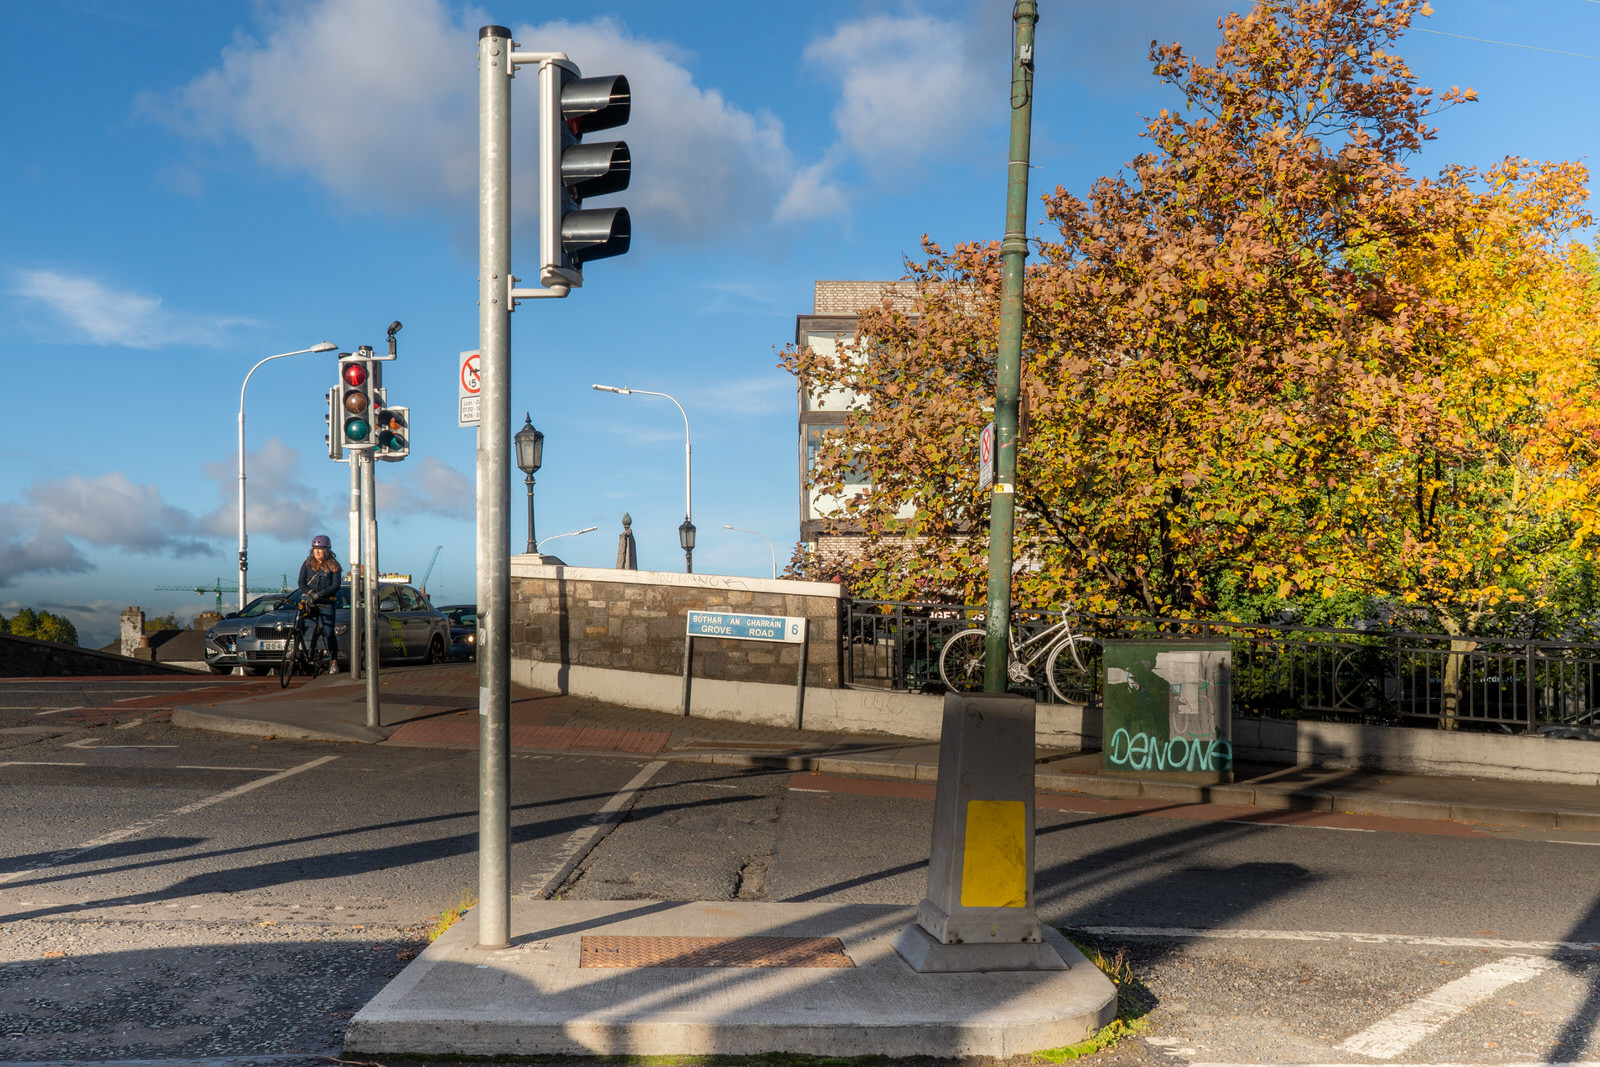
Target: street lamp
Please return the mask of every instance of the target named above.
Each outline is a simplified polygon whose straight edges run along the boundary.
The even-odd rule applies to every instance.
[[[541,468],[544,434],[531,425],[531,415],[525,414],[525,426],[513,436],[518,467],[526,474],[528,525],[527,554],[534,554],[539,550],[535,534],[533,488],[535,483],[534,474]]]
[[[330,342],[322,342],[308,348],[270,356],[256,363],[247,373],[241,386],[238,421],[238,577],[239,611],[244,611],[247,595],[247,574],[246,490],[245,433],[245,390],[252,374],[264,364],[272,360],[300,354],[336,351],[338,346]]]
[[[775,548],[769,538],[758,531],[744,529],[735,527],[730,524],[724,524],[725,529],[754,534],[767,541],[772,559],[772,578],[776,579],[776,563]]]
[[[596,525],[578,530],[554,535],[545,539],[545,545],[547,546],[553,541],[562,537],[575,536],[595,531],[598,527]]]
[[[686,573],[692,573],[692,552],[695,541],[695,528],[692,522],[691,461],[691,444],[688,418],[682,406],[674,397],[666,393],[596,384],[591,387],[596,390],[626,395],[637,394],[663,397],[674,403],[683,415],[685,426],[685,521],[679,526],[680,542],[686,557]]]

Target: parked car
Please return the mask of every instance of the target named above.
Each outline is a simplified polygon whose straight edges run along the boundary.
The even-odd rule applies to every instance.
[[[208,666],[215,674],[226,674],[242,664],[236,650],[236,643],[239,630],[250,621],[281,606],[290,594],[277,593],[260,596],[248,602],[242,611],[229,613],[220,621],[207,629],[205,634],[204,655]],[[266,667],[256,667],[254,673],[265,673]]]
[[[476,660],[476,640],[477,618],[476,605],[468,605],[448,605],[438,608],[450,621],[451,642],[448,657],[452,660]]]
[[[429,603],[425,596],[409,584],[383,583],[378,586],[377,642],[380,664],[408,662],[435,663],[444,660],[450,645],[450,621]],[[280,662],[295,621],[300,597],[298,591],[290,595],[281,607],[265,614],[241,628],[237,641],[238,654],[251,666],[262,665],[271,670]],[[341,663],[347,665],[350,653],[350,591],[348,583],[340,588],[335,604],[335,619]]]

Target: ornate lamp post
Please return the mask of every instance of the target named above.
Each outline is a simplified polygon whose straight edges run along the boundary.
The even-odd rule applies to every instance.
[[[534,474],[542,466],[542,449],[545,436],[531,424],[531,415],[525,413],[525,426],[513,436],[518,467],[526,474],[528,521],[528,535],[526,553],[537,554],[538,548],[535,530],[533,489],[535,484]]]
[[[686,518],[679,528],[680,544],[686,556],[686,573],[692,573],[692,552],[695,546],[696,528],[690,519]]]

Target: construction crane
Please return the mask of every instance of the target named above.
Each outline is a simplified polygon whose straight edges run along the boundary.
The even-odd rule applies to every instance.
[[[427,568],[424,573],[420,583],[421,591],[426,595],[427,587],[427,583],[442,548],[442,544],[435,548]]]
[[[212,586],[172,585],[163,585],[154,587],[159,590],[184,591],[191,591],[197,594],[216,593],[216,611],[221,614],[223,593],[237,591],[237,585],[230,578],[230,584],[224,587],[222,579],[218,578]],[[246,586],[246,591],[252,593],[270,593],[287,592],[292,588],[287,581],[287,575],[285,574],[279,587]]]

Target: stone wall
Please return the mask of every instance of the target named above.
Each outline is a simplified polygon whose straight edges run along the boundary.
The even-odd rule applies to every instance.
[[[176,665],[155,663],[145,659],[128,658],[89,649],[0,633],[0,677],[45,677],[163,675],[195,673]]]
[[[841,688],[840,621],[845,602],[837,584],[693,574],[570,567],[533,562],[539,557],[521,556],[512,558],[511,658],[545,666],[598,668],[680,677],[688,611],[732,611],[808,618],[807,687]],[[794,685],[799,647],[771,642],[697,638],[694,647],[694,678]]]

